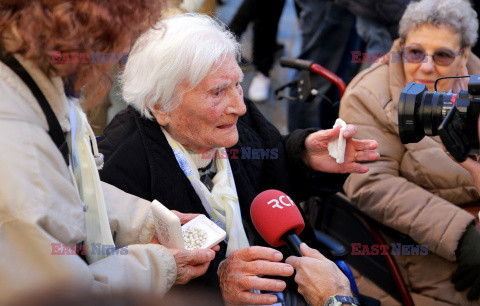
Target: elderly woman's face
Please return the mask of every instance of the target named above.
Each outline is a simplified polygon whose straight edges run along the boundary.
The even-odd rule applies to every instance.
[[[232,54],[228,55],[220,67],[215,71],[207,76],[198,86],[184,94],[181,104],[168,114],[155,111],[154,115],[158,123],[164,127],[175,140],[179,142],[188,150],[200,153],[205,150],[217,147],[230,147],[238,143],[238,133],[236,125],[239,116],[245,115],[246,109],[243,99],[243,91],[241,85],[243,74]]]
[[[466,50],[462,55],[458,55],[461,48],[460,41],[461,37],[460,34],[454,32],[447,27],[442,25],[438,27],[426,24],[414,29],[409,32],[405,41],[405,47],[413,46],[418,47],[428,55],[424,61],[418,63],[405,61],[403,65],[407,83],[412,82],[422,83],[426,85],[429,90],[434,90],[434,83],[436,79],[440,77],[461,75],[467,61],[469,50]],[[442,48],[450,49],[457,54],[452,63],[446,66],[439,65],[433,61],[432,56],[436,50],[439,53]],[[454,79],[438,81],[437,90],[442,91],[448,91],[452,89]],[[445,55],[440,52],[439,56]]]

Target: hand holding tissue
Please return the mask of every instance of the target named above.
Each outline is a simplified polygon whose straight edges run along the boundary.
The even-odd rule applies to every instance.
[[[359,140],[352,138],[358,131],[356,126],[346,124],[343,120],[339,118],[332,129],[324,130],[320,130],[307,136],[305,143],[304,161],[313,171],[333,173],[365,173],[370,169],[362,163],[374,161],[379,158],[379,153],[375,151],[378,143],[374,140]]]
[[[328,151],[330,156],[334,158],[335,158],[337,163],[340,164],[344,163],[345,152],[346,144],[346,140],[343,135],[343,134],[346,129],[346,124],[342,119],[338,118],[335,123],[333,127],[334,130],[337,126],[341,126],[340,132],[338,138],[338,139],[331,141],[328,145]]]

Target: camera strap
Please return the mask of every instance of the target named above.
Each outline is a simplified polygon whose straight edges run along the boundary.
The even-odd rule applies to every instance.
[[[27,85],[39,104],[47,120],[49,128],[48,132],[51,138],[61,153],[66,163],[67,167],[69,166],[69,151],[65,136],[59,122],[46,98],[28,72],[24,68],[15,58],[12,54],[4,55],[0,47],[0,60],[21,78],[23,82]]]

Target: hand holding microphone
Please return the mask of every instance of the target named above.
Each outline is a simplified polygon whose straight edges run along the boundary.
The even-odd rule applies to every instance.
[[[218,273],[223,299],[227,305],[246,304],[254,304],[269,305],[277,302],[277,296],[269,294],[261,294],[250,292],[253,290],[263,290],[267,291],[280,292],[284,290],[286,286],[285,282],[281,280],[265,278],[260,276],[267,275],[288,277],[292,275],[294,271],[290,265],[280,262],[283,258],[282,252],[269,248],[256,246],[236,250],[224,261],[220,265],[217,272]]]
[[[297,235],[301,233],[305,226],[303,218],[298,208],[292,200],[283,192],[276,190],[266,190],[258,195],[252,203],[250,211],[253,224],[264,240],[272,246],[277,247],[286,244],[295,256],[291,256],[287,258],[286,263],[292,265],[296,271],[295,282],[299,285],[298,292],[303,295],[307,302],[311,305],[323,305],[328,298],[333,295],[338,295],[351,296],[350,284],[348,279],[333,262],[324,257],[321,253],[314,249],[309,248],[306,244],[301,242]]]
[[[274,304],[277,300],[275,295],[251,293],[251,290],[262,290],[279,292],[285,290],[286,284],[283,280],[271,279],[259,276],[267,275],[289,277],[295,272],[291,266],[280,262],[283,258],[282,253],[274,249],[257,246],[236,250],[219,266],[218,272],[223,298],[227,304]],[[302,231],[305,225],[302,215],[294,203],[286,194],[276,190],[268,190],[259,194],[251,204],[251,215],[253,223],[259,233],[271,246],[276,247],[285,244],[284,239],[289,240],[289,245],[300,257],[300,239],[296,235]]]
[[[298,285],[298,291],[310,305],[323,305],[329,297],[335,295],[348,296],[352,296],[349,280],[340,270],[335,263],[327,259],[318,251],[309,247],[303,242],[300,248],[305,257],[289,256],[285,262],[293,266],[296,272],[295,281]]]

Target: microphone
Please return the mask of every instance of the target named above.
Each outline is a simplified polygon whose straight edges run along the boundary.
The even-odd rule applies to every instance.
[[[305,223],[299,209],[289,196],[280,191],[271,189],[262,192],[256,196],[251,205],[250,212],[252,221],[257,231],[267,243],[273,247],[278,247],[286,244],[292,253],[296,256],[303,256],[300,250],[300,245],[302,242],[298,236],[304,230]]]

